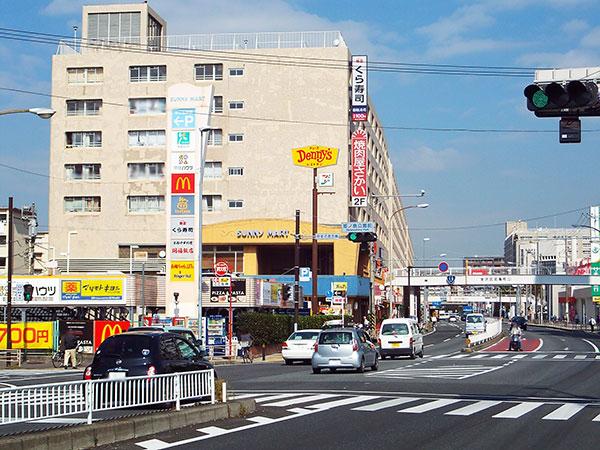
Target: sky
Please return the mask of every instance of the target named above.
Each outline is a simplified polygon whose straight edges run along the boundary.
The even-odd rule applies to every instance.
[[[403,198],[405,206],[427,201],[429,208],[406,210],[417,263],[431,264],[443,259],[458,263],[463,256],[503,255],[504,221],[527,220],[531,227],[568,227],[576,223],[589,223],[584,215],[589,206],[600,203],[597,173],[600,160],[600,119],[582,117],[582,142],[578,144],[558,144],[558,119],[539,119],[527,110],[523,90],[534,78],[488,77],[374,72],[369,74],[369,94],[384,128],[401,194],[411,194],[426,190],[425,198]],[[533,73],[533,68],[600,66],[600,18],[597,0],[380,0],[373,2],[346,0],[149,0],[149,4],[166,20],[169,34],[191,34],[232,32],[340,30],[352,54],[367,54],[370,61],[402,63],[517,67]],[[0,116],[0,205],[6,206],[8,195],[14,195],[16,207],[36,202],[42,230],[47,224],[49,137],[49,123],[29,114]],[[2,90],[8,88],[51,93],[51,58],[57,48],[53,45],[8,40],[0,36],[0,109],[49,106],[49,98]],[[81,23],[81,4],[108,2],[69,0],[0,0],[0,27],[72,36],[72,26]],[[475,130],[523,130],[527,132],[439,131],[445,128]]]

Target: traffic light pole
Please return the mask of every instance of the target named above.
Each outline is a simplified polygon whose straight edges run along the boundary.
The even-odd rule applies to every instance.
[[[13,197],[11,196],[8,200],[8,207],[7,222],[8,226],[7,241],[8,252],[7,257],[7,295],[6,318],[7,338],[7,342],[6,346],[7,350],[12,349],[11,327],[12,323],[12,285],[13,263]],[[10,365],[10,356],[7,361],[7,365]]]
[[[294,259],[294,321],[296,328],[298,323],[299,309],[300,298],[299,279],[300,250],[300,210],[295,210],[295,236]]]

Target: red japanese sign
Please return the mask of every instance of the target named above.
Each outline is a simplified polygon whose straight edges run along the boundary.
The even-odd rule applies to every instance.
[[[107,338],[114,335],[119,334],[127,330],[130,326],[130,322],[126,321],[100,321],[96,320],[94,323],[94,352],[98,348],[101,343]]]
[[[359,129],[353,132],[351,141],[352,157],[351,188],[351,207],[366,207],[368,194],[367,183],[367,164],[368,160],[367,145],[367,135],[364,129]]]
[[[223,261],[218,261],[214,266],[214,271],[217,276],[223,276],[229,273],[229,268],[227,263]]]

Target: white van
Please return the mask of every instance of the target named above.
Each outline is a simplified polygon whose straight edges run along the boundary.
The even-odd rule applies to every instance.
[[[394,357],[402,355],[409,356],[413,359],[417,356],[423,358],[423,337],[419,329],[416,321],[408,318],[398,318],[396,319],[385,319],[382,323],[379,333],[378,342],[382,359],[389,357]]]
[[[467,335],[484,333],[486,330],[486,320],[483,314],[477,313],[471,313],[466,316],[465,334]]]

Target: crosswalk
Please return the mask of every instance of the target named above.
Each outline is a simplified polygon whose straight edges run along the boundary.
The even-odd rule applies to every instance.
[[[595,403],[555,401],[520,400],[498,400],[456,397],[440,398],[432,396],[404,396],[394,397],[368,394],[317,393],[298,392],[294,393],[238,393],[234,398],[253,398],[260,406],[282,408],[290,412],[296,413],[322,411],[340,407],[346,407],[353,411],[367,413],[382,411],[390,411],[402,414],[416,414],[435,413],[446,416],[472,416],[478,414],[485,414],[494,419],[518,419],[530,414],[537,414],[538,420],[551,421],[567,421],[587,411],[592,422],[600,422],[599,404]]]
[[[490,366],[482,365],[462,365],[440,366],[429,366],[425,364],[409,366],[386,370],[381,370],[377,372],[372,372],[366,375],[368,377],[400,379],[414,379],[423,378],[442,379],[463,380],[488,373],[505,367],[505,365]]]
[[[433,360],[441,359],[458,360],[520,360],[547,361],[583,361],[587,362],[596,361],[600,361],[600,354],[594,353],[543,353],[537,352],[527,353],[507,352],[503,353],[495,352],[477,352],[473,353],[445,354],[441,355],[429,356],[426,359]]]

